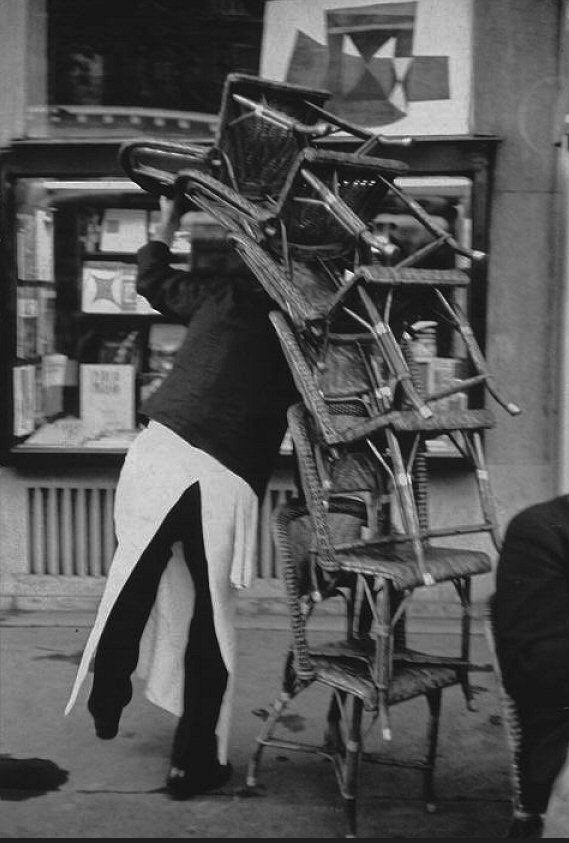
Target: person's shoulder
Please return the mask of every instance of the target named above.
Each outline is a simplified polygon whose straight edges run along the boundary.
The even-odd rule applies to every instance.
[[[564,494],[541,501],[526,507],[513,516],[509,524],[509,530],[515,530],[525,526],[542,529],[559,528],[569,531],[569,495]]]

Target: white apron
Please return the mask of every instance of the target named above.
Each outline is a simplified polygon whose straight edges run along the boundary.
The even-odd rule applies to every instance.
[[[229,677],[217,726],[219,762],[227,762],[236,648],[234,618],[237,589],[248,587],[253,579],[257,546],[258,501],[250,486],[208,454],[190,445],[175,433],[152,420],[130,445],[117,485],[115,503],[115,524],[117,546],[93,626],[86,644],[65,711],[68,715],[75,703],[113,605],[141,556],[166,516],[185,491],[197,481],[200,485],[203,532],[215,626],[221,652]],[[185,646],[194,603],[194,588],[182,551],[182,543],[176,543],[160,583],[156,600],[142,637],[137,672],[145,681],[145,694],[150,701],[179,717],[182,712]]]

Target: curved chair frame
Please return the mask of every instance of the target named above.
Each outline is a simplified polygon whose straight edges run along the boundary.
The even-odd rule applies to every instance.
[[[247,789],[256,792],[264,748],[277,748],[322,755],[333,763],[346,818],[346,837],[357,837],[357,802],[361,764],[392,765],[421,771],[423,775],[423,794],[427,812],[436,810],[434,775],[443,689],[459,684],[459,672],[453,663],[400,660],[389,682],[387,705],[391,706],[423,696],[428,706],[427,748],[423,758],[390,760],[380,751],[364,752],[363,720],[366,713],[374,720],[379,715],[380,705],[374,673],[375,658],[364,641],[348,634],[345,639],[311,648],[307,635],[309,618],[313,610],[308,587],[311,550],[310,529],[302,531],[301,545],[293,536],[294,526],[304,518],[310,523],[309,512],[300,500],[290,500],[276,509],[273,515],[273,533],[285,584],[293,636],[292,646],[286,658],[281,689],[259,734],[248,766]],[[278,735],[279,722],[294,699],[314,684],[321,685],[332,691],[322,745],[293,741]],[[331,503],[330,517],[354,513],[353,503],[345,502],[346,509],[336,501]],[[354,607],[353,584],[345,583],[348,606]],[[343,537],[336,533],[336,541]]]

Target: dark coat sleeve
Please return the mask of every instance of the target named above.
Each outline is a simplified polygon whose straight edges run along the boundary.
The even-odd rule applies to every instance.
[[[207,292],[205,282],[186,270],[176,269],[170,265],[172,256],[166,244],[160,241],[151,241],[137,252],[137,291],[146,298],[152,307],[171,320],[186,324],[202,301]]]
[[[493,601],[497,650],[506,688],[520,704],[557,707],[569,705],[569,505],[566,499],[557,499],[527,508],[512,519],[506,532],[496,572],[496,590]]]

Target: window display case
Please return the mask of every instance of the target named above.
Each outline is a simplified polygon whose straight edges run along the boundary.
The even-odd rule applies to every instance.
[[[185,330],[184,326],[166,321],[136,290],[136,253],[151,237],[158,213],[158,201],[121,174],[93,175],[86,171],[59,175],[15,173],[7,178],[5,288],[10,319],[5,386],[8,397],[4,436],[10,453],[123,453],[145,420],[139,411],[143,401],[159,384],[170,367]],[[197,210],[185,214],[172,246],[173,264],[192,268],[204,276],[234,271],[236,263],[214,221]]]
[[[0,419],[1,449],[4,460],[32,454],[123,454],[145,420],[140,411],[141,404],[165,375],[183,335],[183,326],[169,323],[136,292],[136,250],[150,238],[158,210],[157,199],[128,179],[118,166],[118,142],[36,142],[16,142],[1,158],[2,285],[0,303],[4,326],[1,339],[3,400]],[[463,139],[455,140],[418,139],[410,148],[398,148],[396,155],[409,163],[409,174],[400,183],[463,244],[484,250],[489,179],[494,143],[490,140]],[[172,248],[175,262],[206,274],[233,273],[238,264],[215,221],[196,210],[185,216]],[[418,356],[423,360],[425,379],[439,383],[458,374],[463,352],[445,329],[426,315],[416,334]],[[417,237],[424,234],[397,203],[383,207],[373,223],[399,246],[401,256],[417,248]],[[485,267],[472,267],[472,283],[467,291],[457,291],[479,341],[484,346]],[[433,259],[443,268],[456,265],[456,257],[439,249]]]

